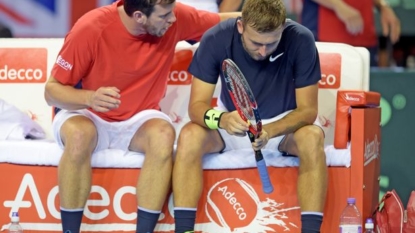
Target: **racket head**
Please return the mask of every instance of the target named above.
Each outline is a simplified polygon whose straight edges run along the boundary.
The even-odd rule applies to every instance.
[[[247,81],[245,77],[236,64],[230,59],[225,59],[222,64],[222,70],[226,86],[231,98],[234,105],[242,119],[251,123],[249,128],[250,132],[256,136],[261,132],[262,128],[262,124],[257,105],[255,98]]]

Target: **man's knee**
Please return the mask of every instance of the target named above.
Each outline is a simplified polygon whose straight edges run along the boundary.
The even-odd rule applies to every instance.
[[[313,125],[311,126],[307,126],[300,129],[294,134],[294,139],[296,143],[298,154],[304,162],[306,160],[313,161],[312,164],[318,164],[317,161],[321,161],[321,159],[325,158],[324,153],[324,134],[321,128],[317,126]]]
[[[189,142],[193,142],[203,140],[205,133],[206,130],[202,127],[200,125],[196,124],[190,122],[184,126],[183,127],[180,132],[179,139],[179,144],[188,144]]]
[[[171,147],[174,143],[176,135],[176,133],[175,128],[168,122],[163,120],[161,121],[160,121],[154,129],[155,130],[153,135],[151,136],[158,139],[162,142],[164,142],[166,146]]]
[[[76,116],[68,119],[61,127],[61,137],[66,150],[70,150],[71,153],[82,154],[87,152],[92,153],[97,143],[97,130],[95,125],[90,119],[83,117]]]
[[[295,140],[298,147],[322,147],[324,144],[324,134],[321,128],[317,126],[313,125],[309,125],[311,126],[307,126],[303,127],[295,132],[294,136],[294,140]]]
[[[178,149],[179,155],[186,154],[199,154],[204,155],[202,154],[208,153],[215,149],[214,146],[216,144],[216,137],[213,135],[215,131],[209,130],[197,124],[193,123],[187,123],[182,129],[179,136],[178,145]]]

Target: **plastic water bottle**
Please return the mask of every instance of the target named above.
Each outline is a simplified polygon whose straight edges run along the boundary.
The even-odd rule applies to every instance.
[[[374,224],[372,219],[371,218],[367,218],[369,219],[366,219],[365,226],[365,233],[374,233]]]
[[[11,223],[8,230],[9,233],[23,233],[23,229],[19,223],[20,219],[19,218],[18,212],[12,212]]]
[[[360,213],[355,204],[356,201],[355,198],[348,198],[347,201],[347,205],[344,209],[341,215],[340,220],[340,233],[362,233],[362,218]]]

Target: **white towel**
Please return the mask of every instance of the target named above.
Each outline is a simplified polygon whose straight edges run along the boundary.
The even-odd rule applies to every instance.
[[[16,141],[10,140],[0,141],[0,163],[7,163],[46,166],[57,166],[63,151],[54,141],[48,140],[20,140]],[[242,149],[238,150],[228,151],[224,153],[214,153],[203,156],[203,169],[241,169],[245,168],[256,167],[255,157],[252,149]],[[145,157],[142,153],[112,149],[106,149],[93,154],[91,162],[93,167],[106,168],[141,168]],[[299,158],[290,156],[286,157],[282,156],[279,152],[268,150],[262,150],[267,166],[280,167],[297,167],[299,164]],[[344,166],[349,167],[351,161],[350,152],[350,148],[342,150],[336,150],[329,146],[326,147],[327,163],[328,166]]]
[[[14,106],[0,99],[0,140],[25,140],[23,139],[28,138],[42,139],[46,136],[44,131],[39,124],[34,121],[26,114]]]

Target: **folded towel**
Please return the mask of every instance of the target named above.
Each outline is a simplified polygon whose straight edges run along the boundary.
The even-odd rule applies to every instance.
[[[0,100],[0,140],[23,140],[27,138],[42,139],[46,136],[44,131],[39,124],[34,121],[26,114],[14,106],[1,99]]]
[[[48,140],[10,140],[0,141],[0,163],[7,163],[31,165],[50,166],[57,166],[63,151],[54,141]],[[239,169],[257,167],[253,150],[249,149],[241,149],[239,150],[228,151],[224,153],[214,153],[203,156],[203,169]],[[115,149],[107,149],[93,153],[91,163],[93,167],[104,168],[141,168],[145,157],[144,154],[140,153]],[[262,150],[267,166],[280,167],[297,167],[299,164],[299,158],[290,156],[282,156],[280,152],[269,150]],[[351,161],[350,152],[350,148],[342,150],[336,150],[331,146],[326,146],[327,166],[336,166],[349,167]]]

